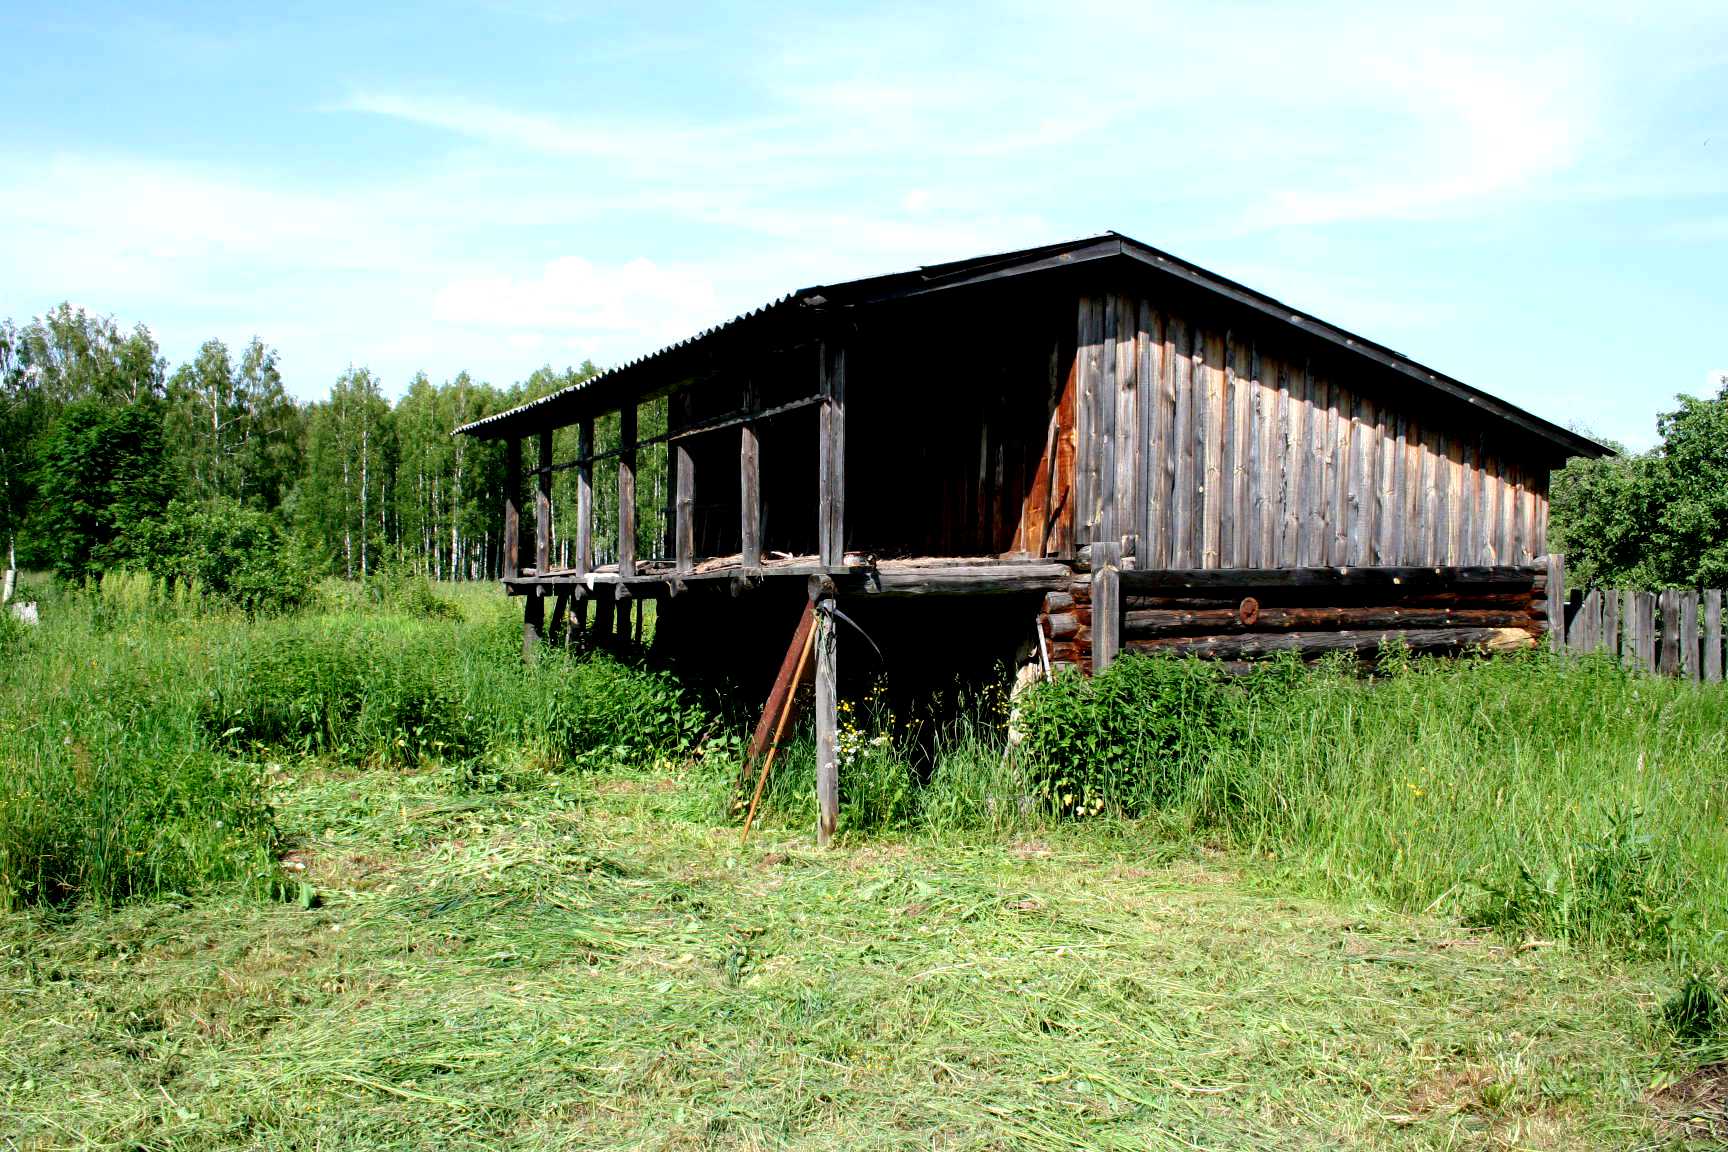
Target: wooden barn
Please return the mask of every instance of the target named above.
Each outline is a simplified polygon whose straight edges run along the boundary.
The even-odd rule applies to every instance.
[[[1531,646],[1547,625],[1544,567],[1549,472],[1573,455],[1604,455],[1604,447],[1371,342],[1127,237],[1113,234],[802,290],[683,342],[458,431],[507,445],[505,586],[524,601],[528,654],[549,628],[584,628],[601,643],[640,630],[642,600],[656,600],[655,656],[727,678],[740,693],[783,695],[807,631],[813,638],[823,839],[835,823],[834,707],[857,679],[882,675],[903,692],[930,690],[1010,660],[1100,670],[1125,649],[1246,660],[1276,652],[1372,651],[1390,637],[1423,651]]]

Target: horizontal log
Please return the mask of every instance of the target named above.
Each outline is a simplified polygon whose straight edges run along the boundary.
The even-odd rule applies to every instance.
[[[1279,569],[1213,569],[1125,570],[1120,574],[1125,595],[1166,593],[1173,589],[1242,589],[1373,587],[1409,587],[1413,589],[1432,589],[1459,586],[1487,586],[1530,587],[1534,570],[1521,566],[1477,566],[1473,567],[1318,567]]]
[[[1487,587],[1429,591],[1365,586],[1352,588],[1248,589],[1263,607],[1316,608],[1372,608],[1393,604],[1401,607],[1520,611],[1529,611],[1533,600],[1528,590]],[[1223,590],[1209,589],[1187,594],[1146,594],[1124,597],[1126,610],[1159,609],[1185,610],[1236,609],[1244,595],[1232,595]]]
[[[1046,617],[1047,633],[1051,639],[1070,639],[1079,631],[1080,623],[1076,615],[1072,613],[1054,613]]]
[[[1137,639],[1124,642],[1127,649],[1148,654],[1196,655],[1226,659],[1247,659],[1289,652],[1315,657],[1333,652],[1373,653],[1385,642],[1400,641],[1414,652],[1448,652],[1480,647],[1492,652],[1514,651],[1534,646],[1536,640],[1528,629],[1479,627],[1310,632],[1256,633],[1223,636]]]
[[[1236,609],[1211,608],[1196,610],[1145,609],[1127,611],[1124,618],[1124,635],[1143,637],[1167,635],[1295,631],[1334,629],[1396,629],[1450,627],[1516,627],[1528,625],[1532,619],[1527,611],[1492,609],[1408,608],[1399,606],[1331,608],[1287,608],[1262,606],[1253,624],[1243,624]]]
[[[1063,591],[1046,593],[1044,604],[1044,610],[1048,613],[1056,613],[1065,611],[1072,608],[1075,603],[1073,596],[1069,592]]]
[[[923,569],[889,569],[835,577],[836,590],[843,595],[923,596],[1021,593],[1046,593],[1066,590],[1073,573],[1063,564],[1016,564],[953,566]]]

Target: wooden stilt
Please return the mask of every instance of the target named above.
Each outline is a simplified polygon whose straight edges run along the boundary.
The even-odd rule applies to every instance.
[[[814,636],[815,664],[815,686],[818,818],[817,838],[820,846],[829,845],[836,830],[839,798],[838,781],[838,747],[837,638],[831,597],[817,602]]]
[[[523,644],[523,657],[526,662],[533,663],[538,659],[540,645],[544,628],[544,602],[536,590],[525,596]]]
[[[778,729],[783,726],[782,717],[791,708],[795,713],[797,692],[804,668],[814,622],[813,604],[807,601],[763,708],[741,767],[740,786],[748,780],[750,770],[762,760],[778,737]]]

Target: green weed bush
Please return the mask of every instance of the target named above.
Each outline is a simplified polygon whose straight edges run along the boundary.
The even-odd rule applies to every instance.
[[[1067,816],[1095,816],[1105,811],[1142,812],[1172,800],[1216,744],[1235,738],[1239,705],[1226,673],[1215,663],[1127,655],[1093,678],[1067,673],[1027,691],[1016,724],[1023,737],[1017,751],[1025,766],[1028,793],[1048,811]]]

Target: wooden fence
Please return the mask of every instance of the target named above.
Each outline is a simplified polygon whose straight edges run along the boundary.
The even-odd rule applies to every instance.
[[[1557,651],[1603,652],[1628,665],[1662,675],[1717,682],[1722,679],[1724,660],[1722,617],[1724,593],[1720,588],[1701,591],[1673,589],[1656,592],[1599,588],[1566,590],[1562,556],[1548,556],[1548,608],[1550,645]]]

